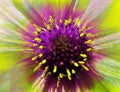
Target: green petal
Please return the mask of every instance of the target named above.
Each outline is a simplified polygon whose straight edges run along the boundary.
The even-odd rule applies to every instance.
[[[109,92],[120,92],[120,62],[109,58],[105,58],[104,60],[100,62],[97,66],[98,71],[100,72],[103,78],[103,80],[102,84],[108,89],[109,89]]]

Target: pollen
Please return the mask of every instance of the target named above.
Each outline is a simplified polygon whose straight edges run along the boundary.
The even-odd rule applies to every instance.
[[[56,73],[57,71],[57,66],[54,66],[53,73]]]
[[[39,57],[36,56],[35,55],[32,59],[33,62],[35,60]]]
[[[72,74],[75,74],[76,73],[74,69],[72,69]]]
[[[84,43],[88,44],[91,44],[92,42],[91,38],[90,40],[88,40]]]
[[[41,62],[43,63],[41,64],[44,64],[48,61],[45,59],[44,58]]]
[[[89,71],[89,69],[86,65],[82,65],[83,69],[86,69],[84,70]]]
[[[78,61],[79,64],[85,64],[85,62],[83,61]]]
[[[81,57],[86,58],[88,56],[85,54],[80,54]]]
[[[51,29],[50,25],[46,25],[47,29],[47,30],[51,30]]]
[[[66,26],[72,22],[72,20],[70,19],[66,20],[65,19],[64,25]]]
[[[78,36],[82,37],[86,34],[82,33]]]
[[[42,57],[44,55],[40,53],[39,56],[40,57]]]
[[[78,67],[79,66],[77,62],[75,62],[73,63],[75,67]]]
[[[40,44],[39,49],[43,49],[45,47],[41,45]]]
[[[36,37],[35,40],[35,41],[39,42],[43,41],[41,39]]]
[[[93,49],[89,48],[86,50],[88,52],[92,50]]]
[[[49,21],[51,25],[54,21],[53,17],[51,16],[49,16]]]
[[[80,19],[76,19],[74,26],[78,26],[80,23]]]

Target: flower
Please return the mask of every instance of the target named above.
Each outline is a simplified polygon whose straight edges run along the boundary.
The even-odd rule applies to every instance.
[[[40,1],[40,4],[44,5],[31,4],[38,1],[31,2],[33,1],[25,0],[24,2],[19,0],[12,0],[15,6],[21,13],[16,15],[20,17],[20,21],[16,16],[15,18],[5,14],[5,18],[7,18],[7,22],[9,22],[5,27],[10,28],[14,31],[8,31],[8,36],[5,33],[5,37],[8,37],[7,44],[5,42],[5,46],[10,43],[7,49],[2,47],[3,50],[15,50],[19,51],[17,56],[13,55],[12,59],[16,57],[20,59],[19,60],[17,65],[20,69],[23,68],[24,72],[27,76],[27,82],[29,83],[34,82],[31,90],[36,92],[40,91],[45,92],[86,92],[90,91],[95,88],[97,84],[101,89],[105,89],[105,85],[109,81],[105,82],[106,75],[112,74],[116,77],[117,75],[117,80],[119,76],[112,72],[115,68],[113,66],[120,68],[117,64],[119,62],[107,60],[106,56],[110,56],[108,52],[113,52],[108,50],[113,44],[117,45],[120,43],[119,38],[120,34],[119,32],[113,33],[107,36],[103,37],[102,31],[103,25],[99,26],[101,20],[97,16],[111,4],[113,0],[104,1],[106,0],[91,0],[86,10],[83,9],[78,6],[80,0],[73,0],[64,2],[60,2],[60,0],[54,1],[54,3],[51,1]],[[108,64],[111,66],[113,70],[109,71],[111,69],[104,66]],[[59,5],[58,6],[59,2],[63,5]],[[2,11],[3,16],[5,11]],[[100,6],[102,2],[103,6]],[[112,83],[110,86],[114,86]],[[110,91],[107,88],[106,91]],[[66,5],[63,7],[64,3]],[[14,37],[12,41],[12,37]],[[108,72],[108,74],[105,73]]]

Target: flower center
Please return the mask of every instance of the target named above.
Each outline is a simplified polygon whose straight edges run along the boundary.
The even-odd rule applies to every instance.
[[[56,78],[62,79],[63,78],[67,78],[70,80],[72,80],[78,71],[89,71],[89,67],[87,66],[87,62],[91,57],[90,53],[91,49],[91,45],[90,44],[92,40],[87,37],[87,33],[80,31],[82,28],[77,27],[78,20],[77,18],[75,22],[70,19],[66,20],[60,20],[59,22],[55,22],[51,16],[48,24],[44,24],[47,26],[46,27],[45,29],[41,28],[36,25],[34,25],[36,29],[36,31],[34,32],[36,36],[33,42],[33,49],[35,50],[36,54],[32,59],[34,61],[36,61],[37,65],[34,70],[35,72],[38,71],[43,70],[42,78],[50,75]]]

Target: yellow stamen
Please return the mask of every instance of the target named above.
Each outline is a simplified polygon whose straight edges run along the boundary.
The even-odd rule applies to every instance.
[[[89,71],[89,68],[87,66],[83,65],[81,66],[87,71]]]
[[[36,29],[39,33],[41,30],[38,26]]]
[[[44,48],[41,44],[39,47],[39,49],[43,49]]]
[[[82,37],[86,34],[82,33],[78,36]]]
[[[39,57],[42,57],[43,55],[44,54],[39,54]]]
[[[49,16],[49,21],[51,24],[55,21],[54,20],[52,16]]]
[[[80,54],[81,57],[86,58],[88,56],[85,54]]]
[[[36,56],[35,55],[32,59],[33,62],[35,60],[39,57]]]
[[[72,20],[70,19],[66,20],[65,19],[64,25],[66,26],[72,22]]]
[[[32,25],[37,28],[35,29],[39,32],[42,30],[35,24]]]
[[[88,52],[92,50],[93,49],[89,48],[86,50]]]
[[[49,67],[47,66],[46,66],[44,71],[42,75],[41,76],[43,79],[46,75],[47,71]],[[47,73],[50,74],[50,72]]]
[[[41,42],[42,40],[40,38],[36,37],[34,40],[38,42]]]
[[[93,34],[89,33],[86,35],[89,37],[93,36]]]
[[[32,32],[36,35],[38,35],[38,32],[34,31],[36,32]]]
[[[73,63],[75,67],[78,67],[80,65],[76,62]]]
[[[74,69],[72,69],[72,74],[75,74],[76,73]]]
[[[76,26],[80,24],[80,19],[76,19],[74,26]]]
[[[57,66],[54,66],[53,73],[56,73],[57,71]]]
[[[67,75],[69,80],[71,80],[71,74],[69,70],[70,69],[66,69]]]
[[[87,44],[92,43],[92,40],[91,39],[85,42]]]
[[[84,58],[83,61],[87,61],[87,58]]]
[[[33,44],[33,46],[37,46],[37,44]]]
[[[63,78],[63,74],[60,73],[59,76],[61,78]]]
[[[43,64],[44,64],[48,61],[45,59],[44,59],[40,62]]]
[[[51,30],[51,29],[50,25],[46,25],[47,29],[47,30]]]
[[[85,64],[85,62],[83,61],[78,61],[80,65],[81,64]]]

